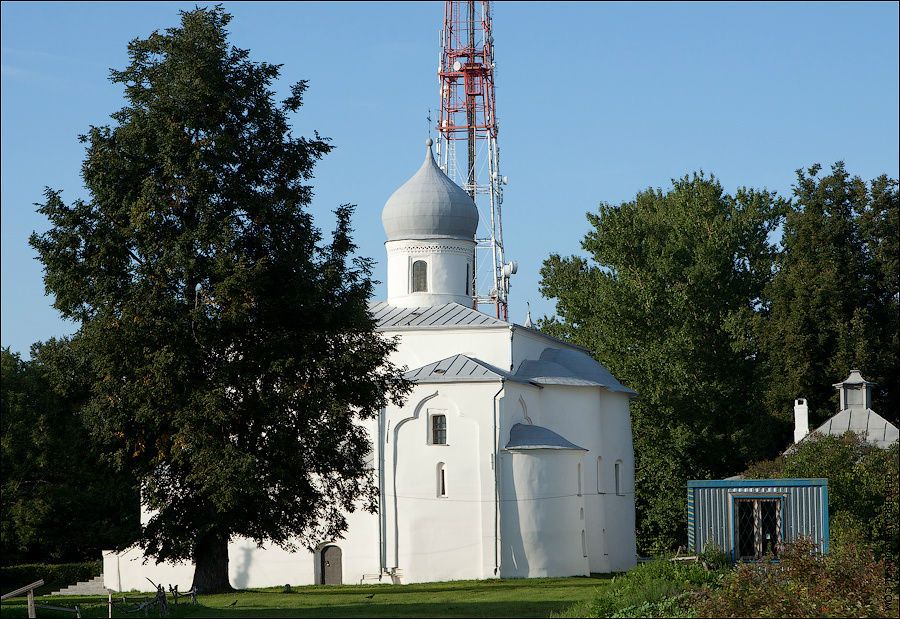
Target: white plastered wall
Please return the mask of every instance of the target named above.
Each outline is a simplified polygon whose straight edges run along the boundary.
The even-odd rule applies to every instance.
[[[475,242],[468,240],[442,238],[436,239],[389,241],[385,243],[387,254],[387,275],[388,303],[403,307],[425,306],[456,302],[469,307],[473,305],[471,290]],[[412,263],[421,259],[427,263],[427,292],[412,292]]]
[[[398,350],[391,355],[390,360],[395,364],[413,369],[459,354],[465,354],[507,371],[510,367],[510,333],[507,327],[481,328],[452,328],[409,330],[387,330],[383,332],[386,337],[399,336],[401,342]]]
[[[499,387],[498,383],[424,384],[416,386],[403,407],[387,407],[385,441],[384,534],[388,568],[401,570],[403,583],[494,577],[494,521],[492,437],[492,400]],[[447,445],[432,444],[430,437],[431,417],[435,414],[445,414],[447,423]],[[439,496],[438,463],[444,464],[447,496]]]
[[[583,452],[575,450],[539,449],[501,452],[501,576],[506,577],[557,577],[589,574],[588,559],[582,545],[583,522],[580,518],[583,501],[578,492],[578,466],[582,461]]]
[[[563,385],[545,385],[539,390],[509,385],[509,397],[504,399],[500,426],[501,448],[508,440],[511,427],[516,423],[531,423],[548,428],[587,450],[583,457],[583,502],[590,571],[597,573],[628,570],[636,564],[634,485],[634,461],[628,395],[596,387],[582,387]],[[620,495],[615,492],[615,464],[620,461]],[[501,472],[506,461],[501,459]],[[504,484],[508,478],[504,472]],[[602,458],[600,468],[597,461]]]

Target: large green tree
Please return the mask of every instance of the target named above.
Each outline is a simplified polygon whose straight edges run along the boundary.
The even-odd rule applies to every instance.
[[[760,376],[752,327],[753,316],[759,309],[764,286],[771,276],[775,249],[767,238],[780,222],[784,201],[765,191],[742,189],[728,196],[716,179],[696,174],[675,181],[669,191],[648,189],[621,205],[601,204],[597,213],[587,214],[592,228],[581,245],[590,258],[550,256],[542,268],[541,293],[556,300],[557,317],[540,321],[541,329],[587,348],[624,383],[640,393],[631,408],[635,450],[639,548],[643,551],[675,546],[684,538],[685,480],[692,478],[718,477],[742,469],[752,455],[773,450],[776,438],[759,396]]]
[[[63,316],[81,322],[72,349],[88,366],[91,394],[82,412],[107,452],[142,481],[142,502],[154,515],[142,529],[140,543],[156,559],[192,559],[195,564],[194,585],[207,592],[228,589],[227,541],[237,535],[291,549],[342,534],[348,513],[360,505],[375,510],[376,495],[364,462],[371,443],[359,422],[403,394],[407,384],[386,358],[395,345],[377,335],[366,303],[372,292],[371,261],[353,256],[349,205],[336,208],[337,225],[327,243],[308,214],[313,164],[332,148],[325,139],[293,137],[287,119],[300,108],[306,83],[293,85],[290,96],[277,105],[271,88],[280,66],[250,60],[248,52],[228,44],[226,27],[231,17],[219,7],[182,12],[180,25],[128,44],[129,66],[111,72],[111,81],[124,86],[125,106],[112,115],[113,125],[94,127],[81,140],[88,145],[82,173],[90,198],[65,203],[60,192],[48,189],[39,210],[53,224],[47,232],[30,238],[44,265],[46,286]]]
[[[879,384],[874,408],[897,424],[900,405],[900,357],[898,309],[898,239],[900,232],[898,225],[898,182],[883,175],[868,184],[845,170],[843,162],[837,162],[829,174],[820,175],[821,167],[817,165],[798,171],[791,208],[787,212],[776,276],[764,292],[770,312],[760,316],[756,330],[768,363],[767,373],[771,376],[766,393],[767,406],[783,419],[790,419],[793,398],[808,397],[812,411],[811,423],[821,422],[838,411],[837,392],[830,385],[845,379],[851,369],[860,369],[864,377]]]
[[[139,529],[137,488],[132,479],[103,461],[77,411],[86,394],[83,382],[68,359],[66,341],[51,341],[33,346],[33,359],[26,362],[7,348],[2,349],[2,378],[0,382],[2,430],[2,471],[0,549],[4,563],[98,560],[102,549],[121,547],[133,542]],[[55,383],[54,373],[68,373],[67,380]]]

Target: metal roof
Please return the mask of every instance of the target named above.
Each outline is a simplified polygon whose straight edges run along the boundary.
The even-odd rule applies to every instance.
[[[518,423],[513,425],[510,431],[510,438],[504,449],[508,450],[515,449],[543,449],[574,450],[589,451],[572,443],[560,435],[544,427],[535,425]]]
[[[578,351],[560,349],[546,348],[542,353],[539,360],[524,360],[516,373],[518,377],[530,380],[538,384],[550,384],[576,386],[600,386],[612,391],[624,392],[636,396],[636,392],[622,385],[615,378],[605,367],[587,355]]]
[[[451,382],[493,382],[503,380],[512,380],[516,382],[528,382],[498,368],[475,358],[469,357],[463,354],[457,355],[443,359],[409,371],[404,374],[405,378],[420,383]]]
[[[892,444],[900,439],[900,430],[891,423],[870,409],[861,410],[857,409],[846,409],[833,416],[815,430],[815,433],[840,436],[849,430],[861,434],[871,444],[881,448],[887,448]],[[808,434],[801,442],[809,436]]]
[[[392,305],[385,302],[375,302],[369,304],[369,309],[376,321],[376,329],[381,330],[392,330],[442,328],[475,328],[508,327],[509,323],[454,302],[439,305],[418,307],[401,307]]]

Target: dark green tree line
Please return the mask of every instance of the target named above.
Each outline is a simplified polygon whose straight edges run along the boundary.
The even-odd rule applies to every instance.
[[[126,105],[112,115],[113,125],[93,127],[81,140],[88,146],[82,173],[90,198],[66,203],[60,192],[48,189],[39,211],[51,220],[50,231],[30,238],[45,268],[45,284],[59,312],[81,324],[70,345],[89,375],[89,396],[81,411],[105,451],[124,470],[131,471],[142,484],[142,501],[153,514],[138,541],[154,558],[195,561],[194,585],[207,592],[229,589],[227,541],[237,535],[291,549],[339,536],[346,527],[345,514],[360,506],[374,510],[376,495],[364,462],[371,443],[358,421],[371,415],[407,389],[401,375],[386,359],[394,344],[379,337],[366,305],[372,291],[370,260],[354,257],[349,205],[336,208],[337,227],[327,242],[308,214],[313,164],[332,148],[324,138],[293,137],[288,120],[301,106],[306,83],[297,83],[283,103],[275,103],[272,87],[280,66],[250,60],[248,51],[230,46],[226,36],[230,16],[221,7],[181,12],[181,25],[128,44],[129,66],[111,72],[111,82],[123,85]]]
[[[877,383],[876,411],[897,424],[900,404],[900,382],[898,320],[898,237],[898,182],[883,175],[869,183],[849,174],[841,161],[833,166],[830,174],[820,175],[820,165],[798,171],[793,200],[785,221],[781,251],[776,262],[777,274],[765,291],[768,311],[759,315],[756,329],[760,346],[767,359],[766,374],[771,377],[765,393],[767,407],[782,419],[791,420],[793,399],[802,395],[810,400],[812,424],[820,423],[838,411],[838,394],[831,385],[844,379],[851,369],[860,369],[866,378]]]
[[[2,349],[2,379],[0,385],[3,479],[0,500],[2,541],[0,547],[4,563],[86,561],[99,559],[101,550],[125,547],[136,539],[139,528],[139,494],[132,477],[117,470],[104,461],[81,420],[78,410],[86,395],[84,383],[68,357],[66,341],[51,341],[33,346],[33,360],[24,361],[6,348]]]

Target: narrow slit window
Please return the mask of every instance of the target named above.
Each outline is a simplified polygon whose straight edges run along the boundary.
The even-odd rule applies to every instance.
[[[447,491],[445,469],[445,464],[442,462],[437,464],[437,493],[438,497],[447,497]]]
[[[465,290],[464,294],[468,295],[469,293],[469,276],[468,267],[466,271],[465,282]]]
[[[427,292],[427,263],[422,260],[418,260],[413,263],[412,272],[412,292]]]
[[[580,496],[583,494],[582,489],[582,467],[581,463],[578,463],[577,468],[577,486],[578,492],[576,493]]]
[[[621,461],[617,461],[615,464],[615,491],[617,495],[624,495],[624,490],[621,478]]]
[[[441,414],[432,415],[432,444],[447,444],[447,428],[446,415]]]
[[[603,482],[602,457],[597,457],[597,491],[599,495],[605,493],[605,488]]]

